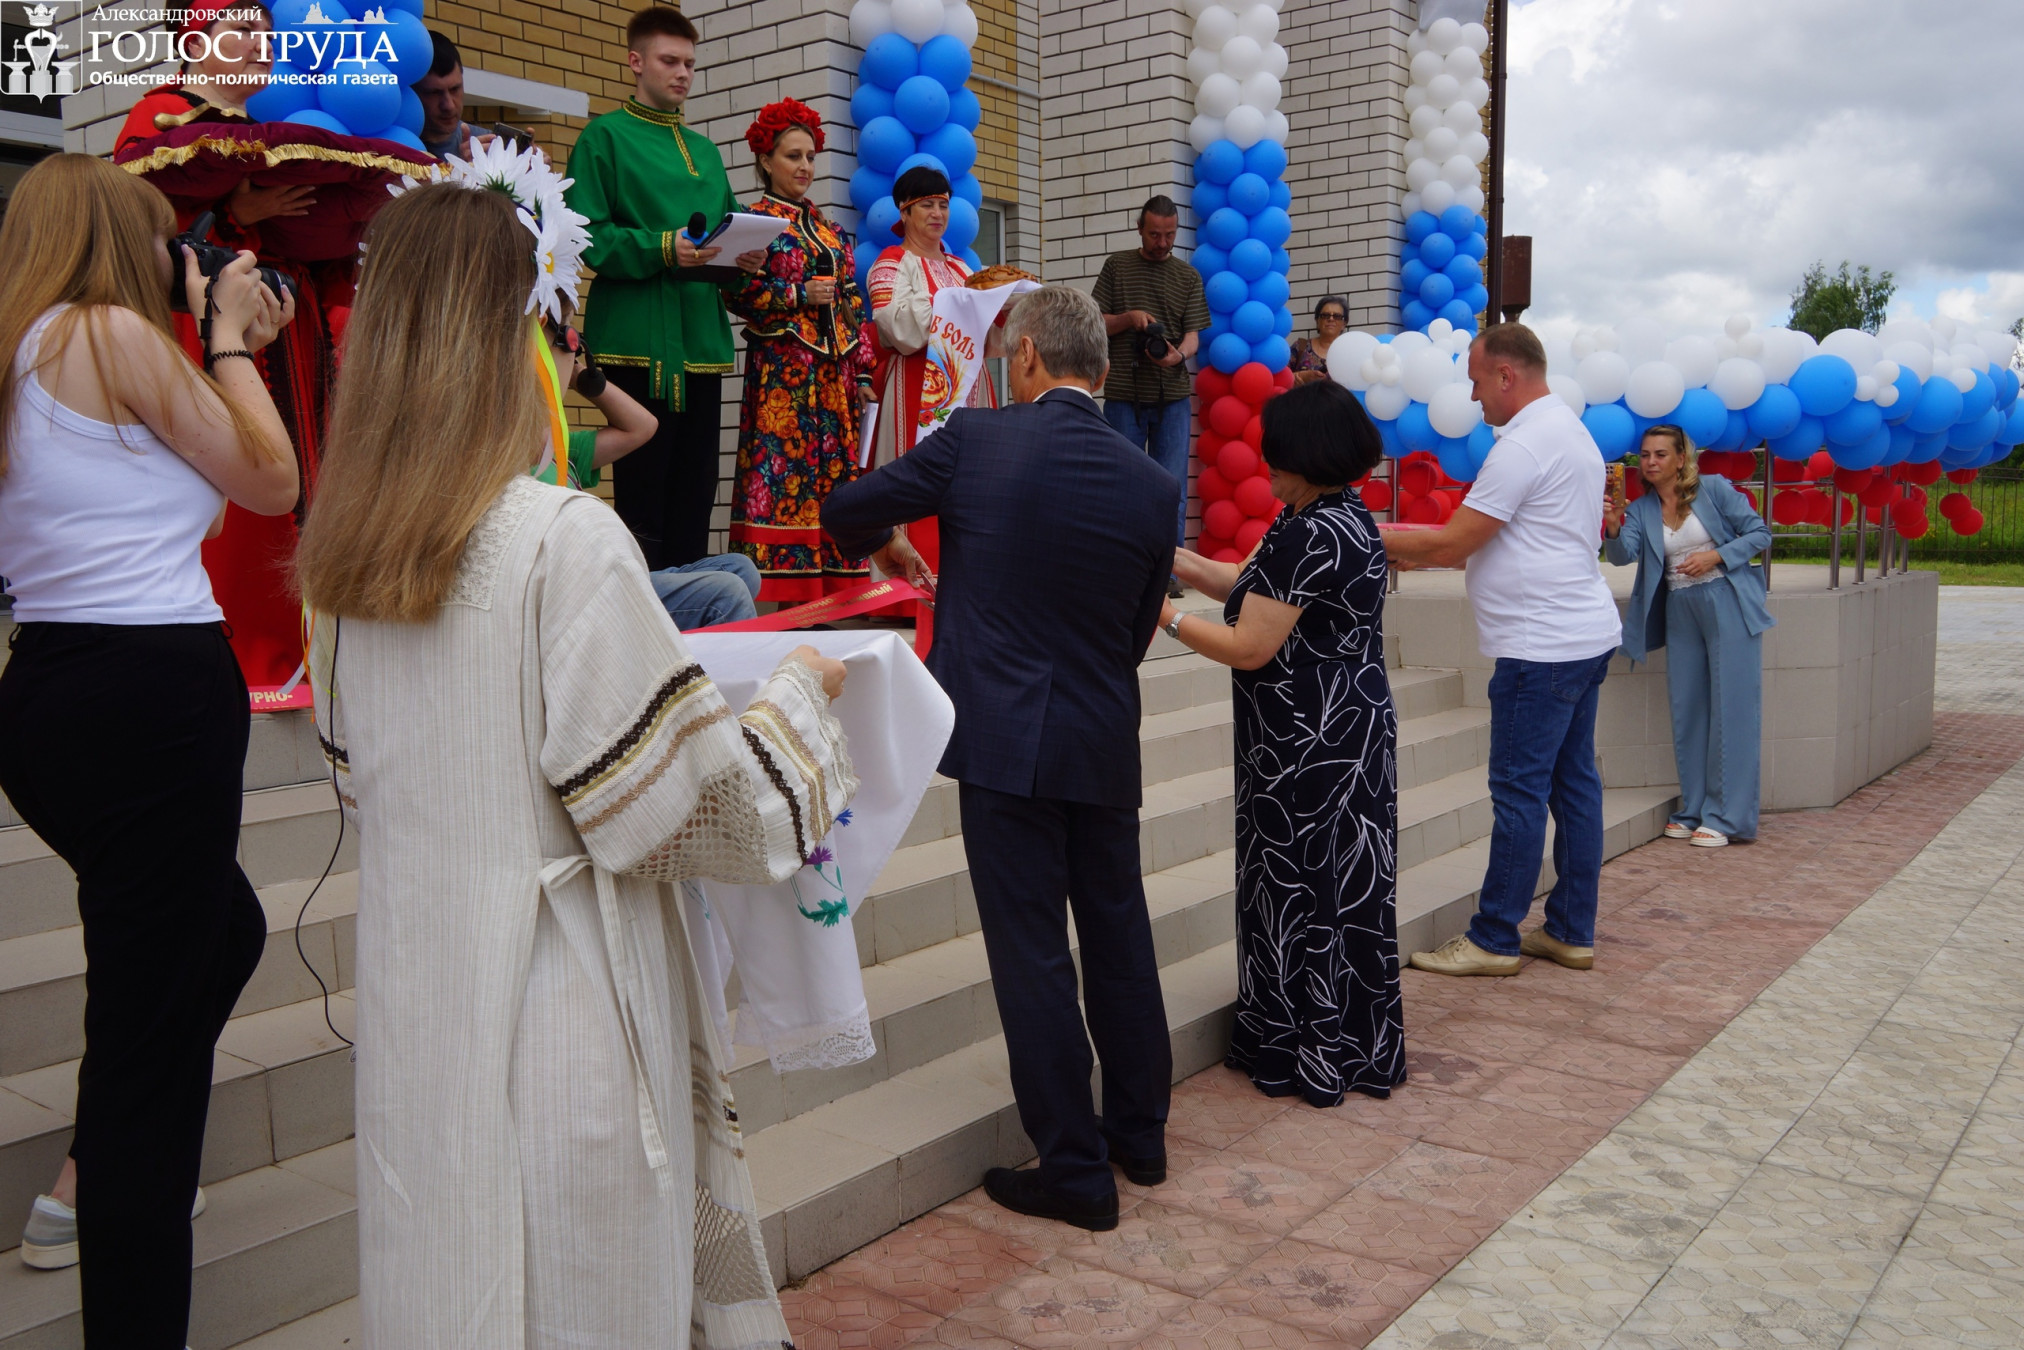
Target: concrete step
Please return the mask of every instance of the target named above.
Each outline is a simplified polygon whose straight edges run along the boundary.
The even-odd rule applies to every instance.
[[[206,1186],[208,1211],[192,1224],[195,1243],[190,1344],[196,1350],[219,1350],[353,1297],[358,1289],[358,1246],[351,1143],[344,1142]],[[76,1268],[54,1272],[31,1270],[9,1255],[0,1261],[0,1350],[70,1350],[83,1344]]]

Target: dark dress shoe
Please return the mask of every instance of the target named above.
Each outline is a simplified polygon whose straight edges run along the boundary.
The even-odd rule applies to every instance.
[[[1127,1153],[1119,1140],[1108,1132],[1104,1132],[1103,1136],[1111,1162],[1121,1170],[1128,1181],[1144,1187],[1158,1186],[1165,1181],[1167,1173],[1167,1159],[1164,1152],[1149,1156],[1133,1156]]]
[[[1118,1205],[1115,1193],[1101,1201],[1087,1201],[1061,1195],[1042,1184],[1037,1171],[991,1168],[985,1174],[984,1187],[990,1198],[1000,1206],[1020,1214],[1067,1223],[1094,1232],[1112,1231],[1118,1226]]]

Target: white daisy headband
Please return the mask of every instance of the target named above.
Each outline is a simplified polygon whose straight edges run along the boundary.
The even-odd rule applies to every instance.
[[[513,200],[518,218],[534,237],[537,278],[524,312],[542,314],[558,325],[564,321],[566,305],[576,305],[583,255],[589,243],[588,218],[570,209],[563,194],[573,181],[558,174],[535,146],[515,150],[510,142],[498,138],[481,147],[474,136],[469,160],[450,155],[440,180],[473,189],[499,191]],[[406,178],[388,190],[396,195],[418,184],[416,179]]]

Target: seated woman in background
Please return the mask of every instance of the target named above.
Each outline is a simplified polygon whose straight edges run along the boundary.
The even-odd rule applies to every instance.
[[[1330,295],[1322,297],[1314,313],[1316,337],[1295,340],[1291,365],[1296,383],[1308,383],[1327,378],[1327,355],[1334,341],[1347,330],[1347,302],[1342,296]]]
[[[1397,824],[1396,719],[1383,662],[1381,620],[1388,565],[1375,523],[1351,483],[1381,458],[1380,436],[1354,395],[1330,380],[1291,389],[1264,405],[1262,452],[1282,510],[1243,565],[1217,563],[1180,548],[1173,569],[1182,582],[1226,603],[1222,622],[1163,607],[1162,626],[1190,649],[1234,668],[1239,1003],[1228,1061],[1270,1096],[1298,1095],[1317,1108],[1335,1106],[1349,1090],[1384,1099],[1406,1076],[1395,925]]]
[[[1680,427],[1662,424],[1646,431],[1640,450],[1640,472],[1651,491],[1627,504],[1620,480],[1612,481],[1605,507],[1605,553],[1618,566],[1635,562],[1638,570],[1624,624],[1622,653],[1633,662],[1664,646],[1681,801],[1664,834],[1706,848],[1756,836],[1759,810],[1763,632],[1775,623],[1767,608],[1764,576],[1749,561],[1771,544],[1770,531],[1743,493],[1721,476],[1699,476],[1696,449]]]

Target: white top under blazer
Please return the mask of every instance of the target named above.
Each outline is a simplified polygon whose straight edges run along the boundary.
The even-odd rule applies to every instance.
[[[31,371],[42,337],[61,309],[52,309],[33,325],[15,360],[22,375],[11,425],[6,469],[0,476],[0,576],[6,577],[17,622],[65,622],[131,625],[215,623],[223,619],[201,560],[200,546],[226,499],[201,473],[142,424],[116,425],[88,418],[58,403]]]

